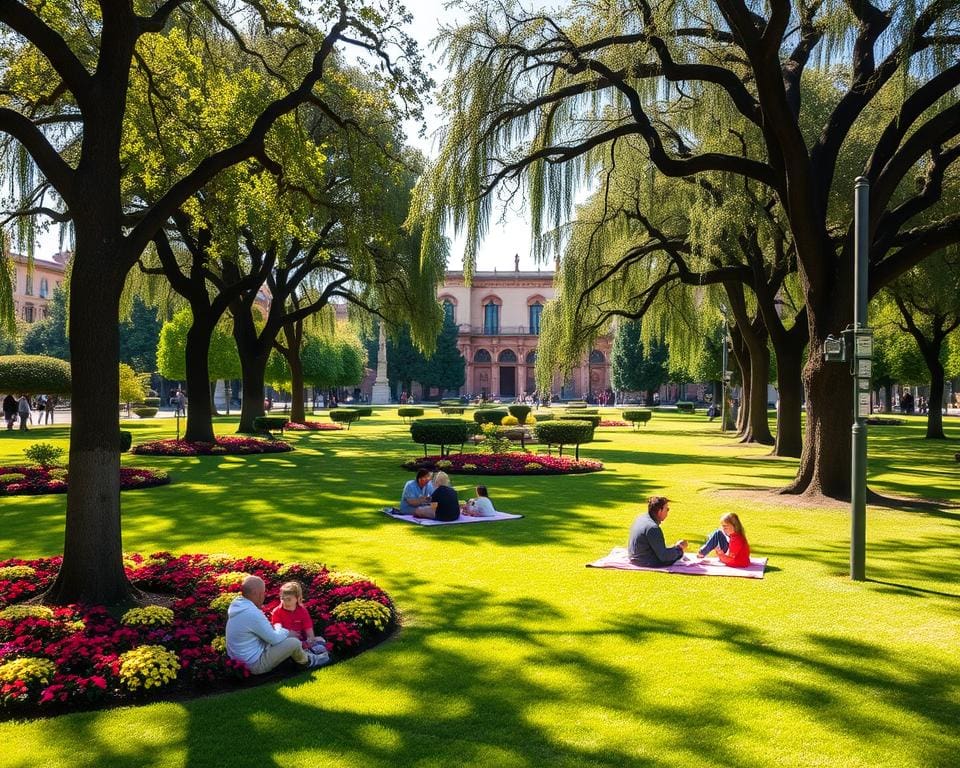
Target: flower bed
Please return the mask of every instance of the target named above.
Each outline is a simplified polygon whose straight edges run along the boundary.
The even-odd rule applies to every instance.
[[[67,469],[62,467],[45,467],[29,465],[27,466],[10,466],[0,467],[0,495],[32,495],[62,493],[67,491],[69,474]],[[120,467],[120,490],[128,490],[153,487],[170,483],[170,477],[166,472],[133,467]]]
[[[632,425],[628,422],[617,420],[602,420],[599,424],[600,427],[628,427]]]
[[[262,577],[267,585],[266,613],[277,604],[280,584],[293,579],[303,584],[307,609],[334,660],[353,656],[377,643],[394,630],[398,616],[388,594],[361,575],[331,571],[316,563],[286,564],[250,558],[156,553],[147,558],[135,554],[124,556],[127,577],[140,589],[169,596],[169,607],[154,605],[113,614],[101,606],[73,605],[54,607],[21,604],[52,584],[63,558],[0,560],[0,713],[20,716],[104,706],[114,703],[196,694],[238,686],[251,675],[244,664],[226,657],[224,633],[227,607],[239,592],[241,581],[248,573]],[[302,670],[290,660],[278,669],[296,672]],[[272,673],[258,679],[276,679]]]
[[[344,430],[342,424],[310,421],[306,421],[302,423],[288,422],[285,428],[289,431],[335,431]]]
[[[131,449],[131,453],[141,455],[182,456],[215,455],[241,455],[286,452],[294,449],[290,444],[280,440],[267,440],[258,438],[229,436],[227,437],[218,437],[214,443],[169,439],[137,444]]]
[[[514,452],[498,454],[451,454],[446,456],[434,455],[407,461],[403,466],[407,470],[432,469],[441,469],[447,473],[489,475],[544,475],[573,474],[599,471],[603,469],[603,464],[598,461],[582,459],[576,460],[566,457],[537,455],[529,453]]]

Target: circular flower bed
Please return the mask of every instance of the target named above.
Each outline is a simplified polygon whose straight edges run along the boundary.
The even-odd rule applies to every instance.
[[[567,457],[535,455],[528,453],[515,452],[499,454],[450,454],[446,456],[429,456],[408,461],[402,466],[407,470],[418,470],[424,468],[432,470],[442,470],[448,473],[485,475],[544,475],[573,474],[599,471],[603,469],[603,464],[599,461],[583,459],[577,460]]]
[[[224,689],[240,685],[250,674],[245,665],[227,657],[224,634],[227,607],[239,593],[241,580],[249,574],[260,576],[267,584],[266,614],[279,603],[279,586],[289,580],[299,581],[304,588],[304,603],[334,660],[353,656],[384,639],[397,625],[397,613],[389,596],[363,575],[332,571],[316,563],[285,564],[252,558],[194,555],[175,556],[161,551],[146,558],[138,554],[125,555],[124,564],[127,576],[136,587],[168,597],[168,606],[148,606],[114,614],[102,606],[72,605],[57,607],[21,603],[45,590],[55,580],[62,558],[0,560],[0,713],[22,716]],[[302,669],[290,661],[278,669],[297,672]],[[260,679],[276,679],[273,673]]]
[[[66,493],[68,486],[68,469],[60,467],[31,466],[12,466],[0,467],[0,495],[33,495],[59,493]],[[170,477],[166,472],[132,467],[120,467],[120,490],[127,490],[159,486],[170,483]]]
[[[291,422],[287,423],[285,429],[291,431],[335,431],[345,429],[342,425],[334,423],[324,423],[312,421],[306,421],[302,423]]]
[[[599,424],[600,427],[628,427],[632,425],[628,422],[617,420],[602,420]]]
[[[214,443],[169,439],[137,444],[131,449],[131,453],[141,455],[184,456],[213,455],[239,455],[286,452],[294,449],[290,444],[280,440],[270,440],[248,437],[218,437]]]

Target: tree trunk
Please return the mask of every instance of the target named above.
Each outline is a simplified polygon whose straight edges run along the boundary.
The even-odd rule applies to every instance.
[[[800,458],[802,450],[802,347],[796,350],[783,348],[777,350],[777,376],[779,396],[779,408],[777,416],[777,425],[776,442],[773,455]]]
[[[298,423],[302,423],[306,420],[304,403],[305,397],[305,389],[302,363],[299,354],[292,356],[292,360],[288,358],[288,362],[291,372],[291,396],[290,421]]]
[[[215,394],[217,382],[218,381],[214,380],[209,382],[208,386],[210,395],[210,408],[212,416],[218,416],[220,415],[216,406],[215,398]]]
[[[770,354],[765,342],[756,349],[750,349],[750,375],[749,398],[744,401],[748,410],[746,431],[742,438],[741,442],[748,443],[757,443],[765,445],[774,445],[774,440],[769,428],[767,395],[770,369]]]
[[[238,433],[255,433],[254,420],[264,414],[265,371],[272,343],[268,345],[262,344],[250,312],[234,309],[233,333],[237,346],[242,372],[242,391],[241,412]]]
[[[945,384],[945,373],[943,365],[939,362],[939,354],[937,357],[927,360],[931,376],[928,403],[928,413],[926,439],[946,439],[943,427],[942,407]]]
[[[746,435],[749,426],[748,415],[748,409],[745,404],[750,401],[750,365],[749,352],[739,328],[735,325],[730,329],[731,347],[735,362],[740,373],[741,391],[740,404],[737,411],[736,422],[736,430],[739,436]]]
[[[210,320],[209,313],[199,306],[193,306],[193,323],[187,334],[185,346],[187,395],[187,423],[184,439],[191,442],[214,442],[215,438],[212,420],[213,411],[212,398],[208,395],[210,384],[208,358],[212,335],[216,322]]]
[[[62,605],[77,602],[112,605],[130,601],[139,594],[126,577],[122,562],[119,467],[119,415],[116,406],[119,383],[119,302],[124,278],[105,268],[116,263],[120,228],[106,218],[93,217],[93,225],[84,226],[84,218],[77,217],[77,238],[71,278],[71,295],[77,298],[69,305],[69,329],[72,366],[72,422],[69,455],[70,482],[67,494],[63,561],[56,579],[43,597],[45,602]]]

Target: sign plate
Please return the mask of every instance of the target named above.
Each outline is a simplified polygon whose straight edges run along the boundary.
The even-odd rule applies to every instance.
[[[866,358],[857,360],[857,371],[856,375],[861,378],[870,379],[872,374],[872,360],[869,358]]]
[[[857,378],[857,387],[858,391],[863,392],[870,392],[870,379]]]
[[[864,418],[870,416],[870,392],[858,392],[857,413],[857,418]]]
[[[855,357],[862,358],[867,358],[872,357],[873,351],[873,337],[872,332],[868,332],[858,331],[855,337]]]

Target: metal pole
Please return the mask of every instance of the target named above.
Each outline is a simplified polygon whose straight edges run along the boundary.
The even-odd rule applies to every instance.
[[[866,474],[867,462],[867,428],[865,422],[866,415],[860,401],[861,390],[860,357],[858,333],[865,328],[867,319],[869,239],[869,181],[861,176],[855,180],[855,216],[854,283],[855,304],[854,309],[854,420],[852,428],[851,526],[850,576],[853,581],[865,581]]]

